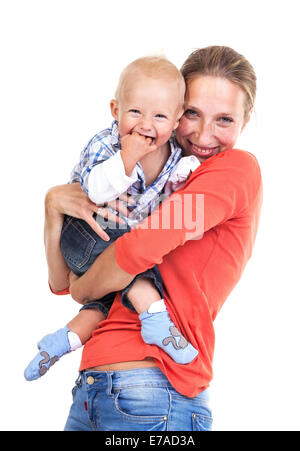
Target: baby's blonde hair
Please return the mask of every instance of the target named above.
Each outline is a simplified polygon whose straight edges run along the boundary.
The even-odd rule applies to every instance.
[[[183,104],[185,91],[185,82],[181,73],[174,64],[164,57],[160,56],[149,56],[147,57],[143,57],[135,60],[125,67],[120,76],[117,88],[115,94],[115,99],[120,100],[129,76],[137,74],[142,74],[148,77],[156,79],[166,79],[172,82],[177,82],[178,86],[178,95],[181,103]]]

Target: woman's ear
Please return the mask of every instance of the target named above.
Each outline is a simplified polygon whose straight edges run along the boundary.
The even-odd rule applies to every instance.
[[[115,120],[119,120],[119,105],[117,100],[113,99],[110,103],[111,113],[113,117]]]
[[[249,122],[254,109],[254,106],[249,112],[247,117],[246,118],[242,127],[242,130],[240,131],[243,131],[245,127],[248,123]]]

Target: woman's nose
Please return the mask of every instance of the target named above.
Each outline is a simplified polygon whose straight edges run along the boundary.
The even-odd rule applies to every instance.
[[[197,137],[198,141],[198,145],[202,145],[204,147],[210,144],[214,135],[214,127],[212,123],[202,123],[197,126],[197,130],[195,130]]]

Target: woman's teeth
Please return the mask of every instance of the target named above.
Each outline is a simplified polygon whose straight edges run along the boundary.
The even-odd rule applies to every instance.
[[[192,143],[191,142],[192,147],[198,152],[204,155],[207,155],[211,153],[217,148],[213,147],[215,148],[202,148]]]
[[[197,152],[198,151],[203,154],[206,154],[211,153],[211,149],[209,150],[205,150],[197,148]]]

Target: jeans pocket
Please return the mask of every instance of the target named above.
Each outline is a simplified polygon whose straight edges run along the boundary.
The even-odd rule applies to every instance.
[[[165,431],[167,423],[167,411],[165,414],[163,410],[167,410],[169,402],[163,403],[159,392],[164,392],[162,394],[164,399],[166,390],[159,388],[136,387],[134,388],[126,388],[115,391],[115,407],[118,412],[123,423],[125,422],[131,430],[158,431]]]
[[[61,247],[62,253],[69,267],[75,272],[82,269],[88,262],[90,258],[96,242],[92,235],[88,232],[89,226],[82,221],[75,218],[69,218],[64,226],[61,237]]]
[[[211,417],[201,414],[193,413],[192,416],[192,425],[193,431],[211,431],[212,427],[212,421],[213,421]]]
[[[78,387],[79,386],[75,385],[72,390],[72,393],[71,391],[73,401],[74,401],[78,388]]]

